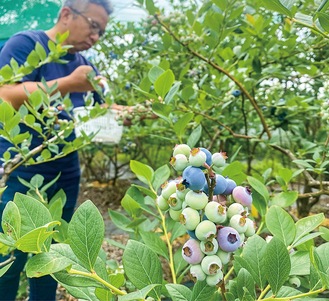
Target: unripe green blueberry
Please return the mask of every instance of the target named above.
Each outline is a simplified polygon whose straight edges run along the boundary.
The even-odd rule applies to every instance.
[[[180,220],[180,215],[182,211],[183,210],[174,210],[171,208],[169,208],[169,215],[174,221],[179,222]]]
[[[187,157],[185,155],[181,154],[174,155],[176,156],[171,157],[170,163],[173,168],[177,171],[182,171],[187,167],[189,163]]]
[[[301,283],[301,281],[297,276],[293,276],[289,278],[289,285],[290,283],[293,287],[297,288],[300,287]]]
[[[202,269],[206,275],[212,275],[216,274],[220,272],[222,268],[222,263],[220,259],[217,255],[207,255],[202,259],[201,264]]]
[[[208,202],[208,196],[203,192],[195,191],[191,190],[186,194],[185,199],[185,201],[187,205],[194,209],[199,210],[204,209]]]
[[[240,214],[240,215],[242,214],[246,211],[244,206],[242,204],[238,203],[232,203],[227,209],[227,217],[230,219],[233,215]]]
[[[183,200],[179,199],[176,194],[176,192],[174,192],[168,199],[168,204],[170,207],[172,209],[176,211],[181,210],[182,208],[182,206]]]
[[[181,213],[180,218],[180,223],[184,225],[186,229],[191,231],[195,230],[195,229],[200,222],[200,215],[198,211],[190,207],[186,207]]]
[[[172,181],[168,182],[165,182],[167,183],[163,184],[161,188],[162,188],[161,194],[167,201],[170,196],[171,195],[176,192],[176,181]]]
[[[240,234],[245,232],[246,231],[248,226],[246,222],[246,217],[239,214],[235,214],[237,215],[233,215],[230,219],[229,225],[238,231]]]
[[[158,206],[161,209],[159,210],[165,211],[169,209],[169,205],[166,199],[161,195],[159,195],[156,200],[156,202]]]
[[[190,154],[191,148],[186,144],[178,144],[174,147],[173,152],[173,156],[176,156],[178,154],[183,154],[188,158]]]
[[[246,237],[249,237],[255,234],[256,230],[255,224],[254,221],[249,218],[246,218],[247,229],[244,234],[245,234]]]
[[[212,158],[212,162],[214,166],[220,168],[218,167],[223,167],[225,165],[227,157],[225,152],[215,152],[217,153],[213,153]]]
[[[191,238],[187,241],[186,241],[182,248],[182,256],[184,260],[190,264],[199,264],[202,260],[204,256],[200,248],[200,242],[196,240]]]
[[[212,275],[207,275],[206,279],[206,283],[210,286],[215,286],[219,284],[223,279],[224,276],[222,271],[220,271],[216,274]]]
[[[187,194],[189,190],[190,192],[190,189],[185,187],[185,185],[181,183],[177,183],[179,184],[176,184],[176,192],[177,196],[181,199],[185,199],[186,194]]]
[[[188,160],[190,165],[195,167],[199,167],[203,166],[206,162],[207,157],[206,156],[205,152],[201,151],[200,148],[193,148],[190,152],[190,154]]]
[[[240,245],[241,247],[244,243],[245,239],[245,234],[243,233],[239,233],[240,239]]]
[[[218,248],[218,243],[216,239],[214,237],[212,240],[208,240],[202,241],[200,243],[200,247],[202,251],[205,255],[215,255],[217,253],[219,246]]]
[[[203,271],[200,264],[195,264],[197,265],[192,265],[190,268],[190,274],[194,282],[198,281],[202,281],[206,279],[206,275]]]
[[[220,249],[219,248],[216,254],[221,260],[223,265],[225,265],[229,263],[231,258],[231,254],[230,252],[226,252]]]
[[[202,220],[197,226],[195,230],[195,234],[197,238],[201,241],[205,240],[209,240],[213,239],[216,235],[217,231],[217,228],[215,224],[209,220]]]
[[[210,203],[209,201],[205,207],[205,214],[209,220],[215,223],[223,223],[227,220],[226,206],[222,205],[219,203],[215,201],[211,201]]]

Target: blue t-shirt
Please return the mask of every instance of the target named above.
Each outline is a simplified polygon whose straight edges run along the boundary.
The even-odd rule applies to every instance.
[[[0,55],[0,68],[10,63],[10,61],[13,57],[21,66],[25,62],[27,57],[34,48],[37,42],[41,43],[47,54],[49,53],[48,44],[49,38],[44,31],[25,31],[16,34],[7,41],[1,50]],[[68,178],[80,175],[80,167],[77,152],[73,152],[65,157],[57,160],[41,164],[33,165],[27,167],[23,166],[15,170],[12,175],[28,178],[36,174],[41,174],[47,179],[51,179],[61,172],[63,178]],[[61,58],[69,62],[65,64],[55,63],[48,63],[35,70],[22,78],[21,82],[31,81],[40,82],[43,77],[47,81],[58,79],[69,75],[78,67],[82,65],[87,65],[92,66],[98,75],[98,71],[85,57],[78,53],[69,53]],[[30,150],[41,144],[43,140],[39,136],[37,132],[34,132],[23,124],[20,124],[21,133],[28,131],[33,132],[33,138]],[[74,107],[84,106],[84,97],[85,93],[71,93],[70,97]],[[0,137],[0,158],[3,157],[3,153],[12,145],[8,141]],[[68,119],[69,117],[64,111],[58,116],[63,119]],[[73,132],[66,140],[71,141],[76,137]],[[95,93],[94,98],[96,102],[100,102],[100,96]]]

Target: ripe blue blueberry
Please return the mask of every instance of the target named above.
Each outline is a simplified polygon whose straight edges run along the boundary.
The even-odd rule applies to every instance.
[[[227,186],[224,192],[223,193],[224,195],[228,195],[232,193],[233,190],[237,185],[235,181],[227,177],[226,178]]]
[[[232,95],[235,97],[239,97],[241,95],[241,91],[239,90],[234,90],[233,92],[232,90]]]
[[[200,150],[206,154],[206,164],[210,166],[211,166],[212,162],[212,154],[208,149],[201,147],[200,146]]]
[[[182,176],[183,180],[182,182],[186,188],[197,191],[202,189],[206,183],[206,179],[204,174],[202,170],[199,168],[192,166],[187,166],[183,172]]]
[[[238,249],[241,243],[241,241],[239,233],[234,228],[227,226],[223,227],[218,230],[217,239],[220,249],[221,249],[226,252],[233,252]]]
[[[190,239],[186,241],[182,248],[182,256],[184,260],[190,264],[199,264],[202,260],[204,256],[200,248],[200,244],[197,240],[190,238]]]
[[[225,178],[221,175],[220,174],[216,174],[216,183],[213,194],[216,195],[222,194],[226,189],[227,187],[227,182]]]

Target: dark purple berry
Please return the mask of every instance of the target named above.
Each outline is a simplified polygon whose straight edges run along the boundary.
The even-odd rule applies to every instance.
[[[225,227],[221,228],[218,230],[217,239],[220,249],[221,249],[226,252],[233,252],[238,249],[241,243],[241,241],[239,233],[234,228],[230,227]]]

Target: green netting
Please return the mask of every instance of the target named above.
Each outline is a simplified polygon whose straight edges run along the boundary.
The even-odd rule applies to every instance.
[[[61,0],[2,0],[0,2],[0,45],[3,42],[15,33],[22,30],[33,29],[48,29],[52,27],[56,21],[58,12],[61,5]]]

